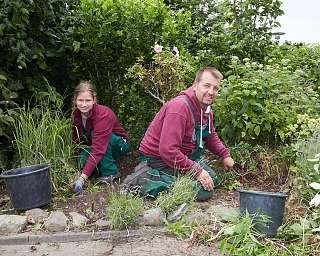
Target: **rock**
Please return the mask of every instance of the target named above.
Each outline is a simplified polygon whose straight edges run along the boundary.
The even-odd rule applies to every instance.
[[[15,215],[0,215],[0,235],[5,235],[14,233],[18,233],[20,231],[25,227],[26,223],[26,218],[25,216]]]
[[[112,222],[111,221],[103,220],[105,219],[100,219],[98,220],[93,224],[97,227],[101,229],[111,229],[112,225]]]
[[[200,225],[206,225],[210,224],[211,221],[210,216],[211,218],[210,214],[202,212],[198,211],[200,212],[196,212],[192,213],[191,214],[186,216],[186,219],[187,223],[191,224],[192,223],[196,223]]]
[[[162,225],[165,221],[165,215],[161,209],[162,208],[157,207],[157,208],[150,209],[145,211],[143,215],[143,224],[147,226],[158,226]]]
[[[76,212],[70,212],[69,214],[72,218],[72,223],[74,227],[78,227],[85,226],[87,224],[88,220],[86,217]]]
[[[212,206],[205,211],[208,214],[212,216],[210,217],[220,221],[229,221],[233,219],[238,217],[240,214],[240,213],[239,209],[231,207],[228,207],[216,205],[217,206]]]
[[[48,213],[39,208],[35,208],[30,210],[29,210],[25,212],[25,214],[27,217],[28,223],[33,224],[38,223],[43,223],[46,218],[48,217]],[[32,219],[35,222],[33,223],[32,223]]]
[[[59,211],[52,211],[49,217],[45,222],[44,225],[47,230],[51,232],[56,232],[63,231],[66,229],[67,223],[67,218],[63,212]]]
[[[188,204],[184,203],[180,205],[178,209],[171,214],[169,216],[167,219],[172,222],[174,222],[180,220],[183,215],[188,209],[187,205]]]

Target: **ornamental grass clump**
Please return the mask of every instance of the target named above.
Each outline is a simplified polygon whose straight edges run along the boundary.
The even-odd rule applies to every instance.
[[[143,211],[144,207],[143,206],[143,199],[137,196],[134,196],[130,194],[124,194],[120,193],[112,192],[108,203],[106,211],[107,215],[112,222],[112,228],[121,230],[126,229],[130,226]]]
[[[56,192],[65,190],[77,171],[73,164],[73,157],[75,146],[72,142],[71,133],[71,127],[70,118],[65,116],[60,110],[47,108],[46,105],[41,105],[34,108],[25,107],[18,110],[14,120],[14,132],[15,144],[18,150],[20,161],[20,165],[23,166],[44,163],[49,163],[51,167],[51,173],[52,183]]]
[[[189,204],[195,201],[196,199],[197,194],[197,190],[195,185],[195,181],[190,177],[186,176],[181,176],[173,186],[172,189],[167,192],[161,192],[157,199],[155,201],[156,205],[161,208],[164,212],[168,214],[174,210],[180,205],[184,203],[188,203]]]

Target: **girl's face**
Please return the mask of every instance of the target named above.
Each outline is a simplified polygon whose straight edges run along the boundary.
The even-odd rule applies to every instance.
[[[91,110],[96,102],[96,101],[91,92],[89,91],[82,91],[84,92],[80,92],[76,98],[76,106],[80,111],[82,114],[87,115],[88,115]]]

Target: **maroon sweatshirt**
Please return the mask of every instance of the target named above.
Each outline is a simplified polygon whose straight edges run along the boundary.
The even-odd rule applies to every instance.
[[[195,123],[188,105],[182,95],[186,95],[190,100],[195,110],[195,118],[200,124],[201,107],[199,102],[196,97],[195,92],[191,86],[188,89],[180,93],[180,95],[166,103],[156,115],[148,128],[140,145],[139,149],[142,154],[153,157],[161,158],[169,167],[177,169],[183,172],[187,172],[195,177],[199,175],[202,170],[201,166],[187,157],[193,153],[196,148],[195,133]],[[213,125],[213,112],[206,113],[202,110],[202,124],[204,125],[208,124],[210,114],[210,120],[211,136],[204,139],[205,143],[205,147],[213,153],[223,158],[229,157],[230,155],[229,151],[224,145],[218,136]]]
[[[109,108],[105,106],[97,104],[94,105],[87,119],[85,129],[86,131],[87,145],[91,146],[91,153],[82,171],[83,174],[89,176],[93,173],[94,169],[99,163],[102,159],[107,150],[108,146],[112,133],[116,134],[127,139],[128,138],[128,134],[120,124],[118,119],[114,112]],[[77,143],[81,143],[83,134],[83,128],[81,116],[81,112],[77,109],[73,112],[73,140]]]

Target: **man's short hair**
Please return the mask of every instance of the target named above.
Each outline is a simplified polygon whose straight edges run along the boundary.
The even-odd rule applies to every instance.
[[[220,71],[213,67],[204,67],[202,68],[198,71],[194,80],[195,83],[197,83],[201,81],[202,75],[204,72],[208,72],[214,76],[217,80],[221,81],[223,78],[223,76]]]

